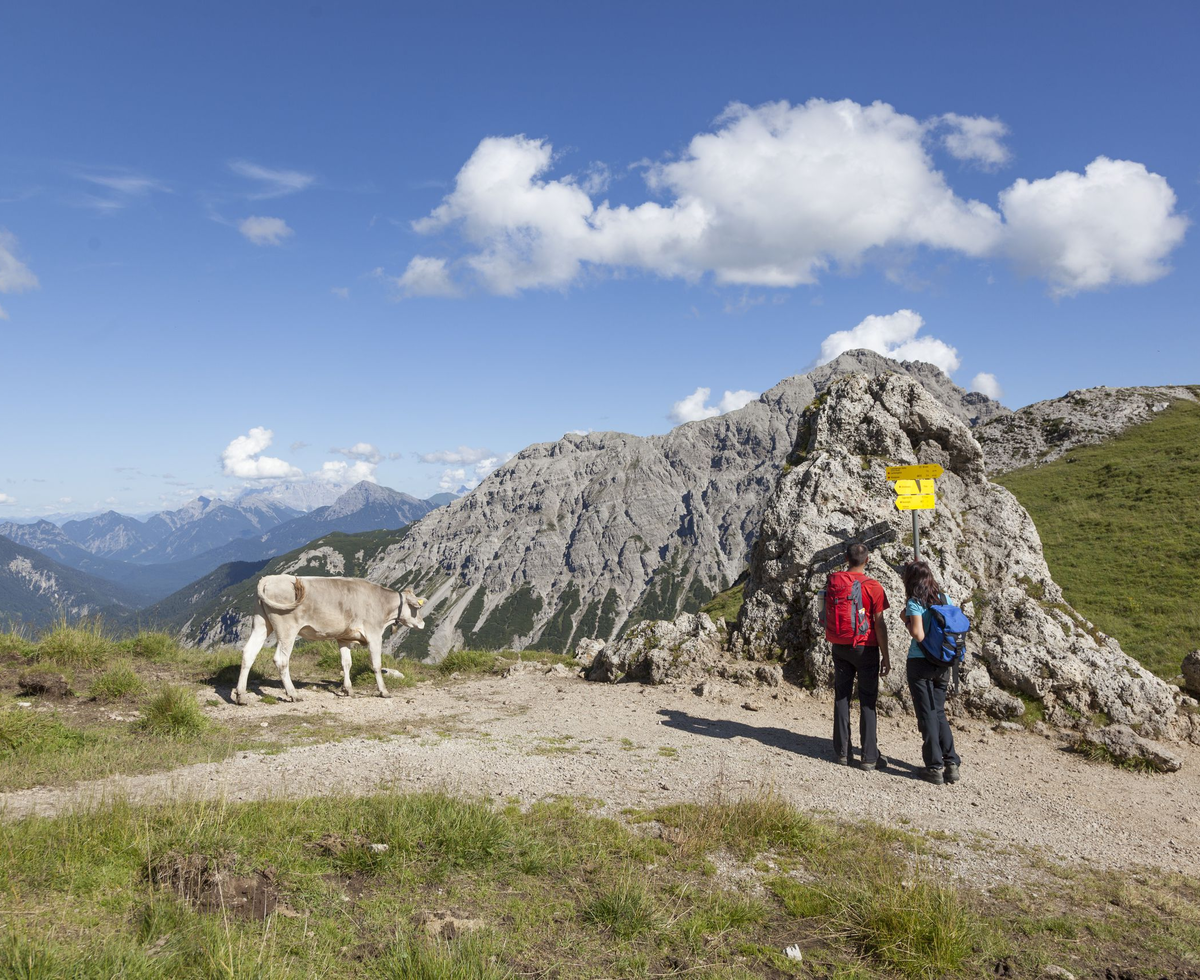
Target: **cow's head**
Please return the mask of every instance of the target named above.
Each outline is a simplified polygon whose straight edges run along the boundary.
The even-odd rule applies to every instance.
[[[425,628],[423,620],[417,618],[415,614],[420,607],[424,605],[427,600],[416,595],[411,588],[406,588],[400,594],[400,605],[397,617],[397,624],[421,629]]]

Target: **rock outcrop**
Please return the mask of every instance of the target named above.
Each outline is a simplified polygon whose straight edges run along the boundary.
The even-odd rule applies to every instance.
[[[931,364],[892,361],[871,352],[854,351],[810,372],[785,380],[742,409],[715,418],[684,424],[664,435],[645,437],[609,432],[574,435],[526,448],[467,496],[427,516],[371,566],[369,578],[386,585],[411,586],[430,598],[424,635],[396,638],[401,653],[437,659],[453,647],[468,646],[572,650],[584,638],[611,639],[635,623],[697,611],[710,596],[727,587],[742,571],[767,498],[795,440],[803,411],[837,378],[851,371],[873,375],[889,372],[909,376],[929,390],[947,414],[966,425],[1008,411],[982,395],[964,392]]]
[[[1013,412],[983,421],[974,434],[983,449],[985,466],[989,474],[1000,474],[1025,466],[1038,465],[1058,459],[1079,446],[1100,443],[1119,434],[1132,426],[1146,422],[1178,400],[1197,401],[1197,391],[1181,386],[1114,388],[1102,387],[1073,391],[1059,398],[1035,403]]]
[[[885,693],[908,699],[902,662],[909,642],[898,616],[903,593],[898,567],[912,555],[912,518],[895,510],[885,471],[888,464],[938,463],[946,472],[937,482],[938,508],[922,515],[921,550],[948,594],[964,608],[974,623],[963,673],[963,705],[1001,717],[1022,714],[1025,700],[1040,701],[1050,722],[1073,728],[1098,715],[1152,737],[1177,733],[1179,692],[1141,666],[1070,607],[1050,575],[1033,521],[1011,494],[986,479],[983,454],[970,429],[911,378],[894,374],[875,377],[853,375],[834,382],[823,401],[804,412],[792,455],[769,500],[751,559],[744,603],[732,644],[734,654],[765,660],[795,658],[810,684],[831,684],[830,652],[818,622],[817,594],[829,571],[840,566],[847,541],[861,540],[873,550],[869,572],[881,581],[895,608],[888,614],[895,669],[881,684]]]

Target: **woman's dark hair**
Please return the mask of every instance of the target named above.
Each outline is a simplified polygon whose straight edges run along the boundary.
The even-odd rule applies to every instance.
[[[923,605],[927,607],[937,603],[941,599],[942,591],[928,564],[923,561],[912,561],[905,565],[903,571],[903,582],[905,587],[907,599],[915,599]]]

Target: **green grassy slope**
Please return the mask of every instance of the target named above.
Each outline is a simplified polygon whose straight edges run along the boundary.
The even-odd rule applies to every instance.
[[[1183,655],[1200,646],[1200,474],[1200,405],[1180,401],[1152,420],[1100,445],[1078,448],[1065,458],[1038,468],[1024,468],[997,477],[1031,513],[1041,536],[1050,570],[1071,604],[1103,630],[1118,639],[1127,653],[1161,676],[1169,679],[1179,674]]]

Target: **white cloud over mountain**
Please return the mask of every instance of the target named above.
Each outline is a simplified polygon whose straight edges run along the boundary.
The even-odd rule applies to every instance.
[[[886,104],[814,99],[806,103],[731,104],[708,131],[695,135],[677,159],[644,166],[648,191],[661,198],[630,206],[592,200],[599,185],[587,174],[548,178],[555,154],[549,141],[518,136],[484,138],[458,173],[453,190],[413,229],[425,233],[455,231],[470,248],[461,264],[490,292],[509,295],[531,288],[566,288],[588,267],[637,270],[695,281],[708,274],[718,283],[788,288],[816,281],[830,269],[854,269],[876,251],[927,248],[977,258],[1008,257],[1023,273],[1043,278],[1057,295],[1113,284],[1147,282],[1165,272],[1164,259],[1182,239],[1187,220],[1174,212],[1176,198],[1165,180],[1138,163],[1097,158],[1082,174],[1065,172],[1044,180],[1018,180],[1000,194],[997,208],[958,196],[933,161],[934,148],[989,169],[1007,163],[1006,128],[999,120],[948,113],[921,121]],[[410,294],[445,295],[455,289],[446,260],[417,255],[397,282]],[[1134,233],[1117,235],[1128,220]]]
[[[725,391],[723,396],[716,406],[707,405],[712,390],[707,387],[697,387],[692,394],[674,403],[668,417],[672,421],[678,424],[719,416],[741,408],[758,398],[761,393],[747,390]]]
[[[474,448],[463,445],[454,449],[418,454],[418,459],[421,463],[446,465],[439,479],[439,488],[444,491],[456,491],[463,486],[473,489],[495,469],[512,458],[514,454],[509,452],[497,453],[485,448]]]
[[[253,427],[246,436],[238,436],[231,441],[221,455],[224,475],[243,479],[256,480],[294,478],[302,476],[302,471],[281,459],[262,455],[273,441],[273,431],[264,427]]]
[[[999,400],[1003,395],[1003,390],[994,374],[987,372],[979,372],[973,378],[970,385],[970,390],[981,393],[993,399]]]
[[[846,351],[863,348],[897,360],[918,360],[934,364],[948,374],[953,373],[961,364],[957,349],[936,338],[916,336],[924,325],[923,317],[911,310],[903,309],[888,315],[869,315],[853,328],[832,333],[822,341],[820,354],[816,361],[817,366],[827,363]]]

